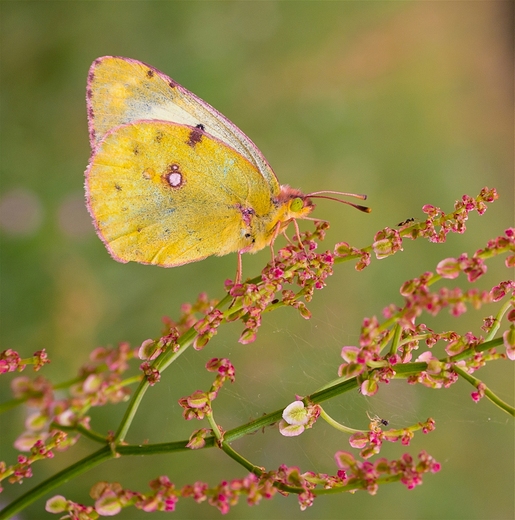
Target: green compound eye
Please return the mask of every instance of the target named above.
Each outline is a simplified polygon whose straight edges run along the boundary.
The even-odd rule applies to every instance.
[[[292,200],[290,206],[290,210],[294,212],[298,212],[299,211],[304,207],[304,203],[303,199],[297,197]]]

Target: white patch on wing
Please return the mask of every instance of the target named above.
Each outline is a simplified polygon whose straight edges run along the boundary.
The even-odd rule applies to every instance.
[[[162,120],[185,125],[195,126],[201,122],[185,110],[172,102],[161,105],[156,105],[152,106],[149,112],[145,116],[146,119],[151,119]]]

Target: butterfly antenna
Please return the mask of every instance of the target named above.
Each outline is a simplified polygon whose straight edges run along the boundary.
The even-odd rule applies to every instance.
[[[345,200],[342,200],[338,198],[325,195],[326,194],[334,194],[344,196],[348,196],[360,199],[361,200],[366,200],[367,196],[363,194],[358,194],[342,192],[332,191],[320,191],[307,194],[307,197],[314,198],[322,198],[335,201],[349,205],[360,211],[367,213],[371,213],[371,208],[353,203]]]

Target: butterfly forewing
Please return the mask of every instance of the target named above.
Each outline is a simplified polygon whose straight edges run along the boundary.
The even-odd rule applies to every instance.
[[[254,143],[237,127],[210,105],[153,67],[132,59],[106,56],[98,59],[92,64],[88,78],[88,112],[91,147],[95,148],[107,132],[118,126],[140,120],[162,120],[195,127],[200,124],[205,131],[234,149],[256,167],[274,192],[278,190],[278,183],[274,173],[268,163]]]

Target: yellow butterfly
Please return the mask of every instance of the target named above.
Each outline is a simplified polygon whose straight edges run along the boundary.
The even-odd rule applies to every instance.
[[[238,252],[237,283],[241,276],[241,254],[247,252],[255,252],[273,243],[278,234],[284,231],[290,222],[307,217],[314,208],[311,198],[327,193],[366,197],[336,192],[318,192],[305,195],[298,190],[279,184],[273,171],[255,144],[238,128],[215,109],[155,68],[133,59],[107,56],[94,60],[88,75],[87,98],[88,118],[92,153],[86,173],[85,183],[87,204],[98,234],[115,260],[122,262],[135,261],[140,263],[171,267],[201,260],[211,255],[221,255]],[[342,200],[364,212],[369,209]]]

